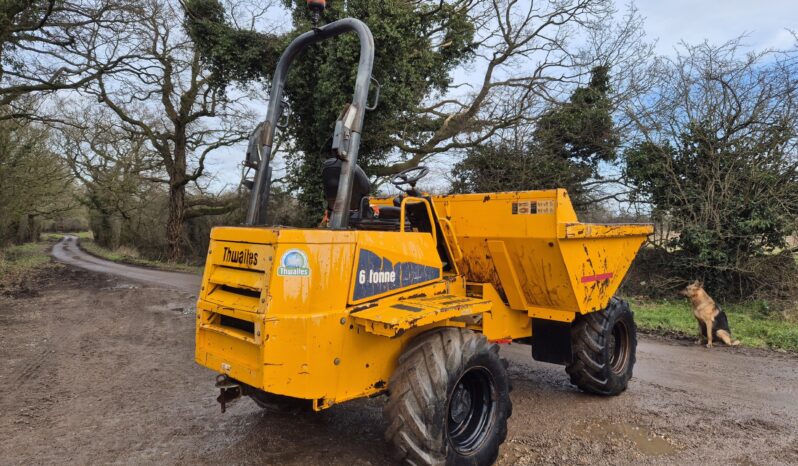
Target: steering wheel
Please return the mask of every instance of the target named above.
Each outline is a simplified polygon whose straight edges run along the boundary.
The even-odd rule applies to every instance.
[[[422,166],[418,166],[406,169],[399,173],[391,177],[390,182],[400,189],[402,185],[408,185],[412,188],[415,188],[415,185],[418,181],[429,173],[429,168]]]

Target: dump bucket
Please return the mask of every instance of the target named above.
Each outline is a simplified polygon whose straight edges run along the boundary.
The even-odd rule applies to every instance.
[[[654,231],[651,224],[591,224],[579,223],[566,190],[557,190],[434,196],[433,202],[444,231],[454,245],[454,260],[469,282],[492,283],[513,309],[562,311],[585,313],[603,309],[616,291],[642,243]]]

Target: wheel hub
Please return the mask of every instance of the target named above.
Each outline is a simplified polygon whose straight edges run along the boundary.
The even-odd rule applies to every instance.
[[[487,435],[490,431],[495,420],[495,384],[490,372],[481,367],[474,367],[465,372],[457,383],[449,398],[448,409],[447,430],[450,443],[458,453],[465,455],[478,449]]]
[[[619,321],[614,325],[608,341],[608,350],[610,358],[610,368],[614,373],[619,374],[624,372],[629,359],[629,333],[627,327],[623,322]]]
[[[464,386],[462,382],[459,382],[452,397],[452,404],[450,410],[450,419],[456,423],[461,423],[466,417],[471,409],[472,402],[470,393],[468,391]]]

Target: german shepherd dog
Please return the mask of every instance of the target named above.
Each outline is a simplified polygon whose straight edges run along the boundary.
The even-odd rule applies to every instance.
[[[680,293],[690,299],[693,309],[694,315],[699,325],[700,334],[698,344],[703,344],[704,340],[707,340],[706,348],[712,348],[713,344],[713,337],[720,339],[727,345],[732,346],[736,346],[740,344],[739,340],[732,340],[728,320],[726,315],[715,302],[706,292],[700,282],[697,280],[690,284]]]

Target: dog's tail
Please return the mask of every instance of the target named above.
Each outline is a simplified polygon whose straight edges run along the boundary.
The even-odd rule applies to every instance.
[[[719,312],[715,319],[714,326],[717,330],[716,331],[717,336],[726,344],[730,346],[736,346],[740,345],[740,341],[732,338],[727,316],[720,306],[716,305],[716,307]]]
[[[736,346],[740,345],[740,341],[732,338],[729,332],[725,330],[719,329],[716,333],[717,337],[727,345],[730,346]]]

